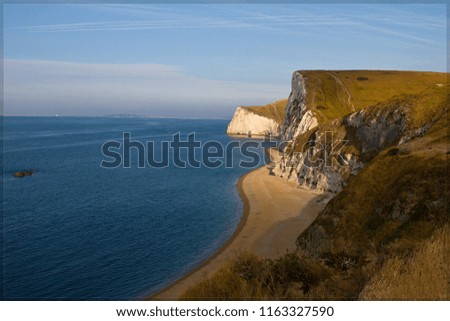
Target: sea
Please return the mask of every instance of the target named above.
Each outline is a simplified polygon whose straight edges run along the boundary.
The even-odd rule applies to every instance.
[[[233,233],[241,218],[243,206],[237,188],[238,178],[253,168],[240,166],[244,160],[251,161],[251,157],[242,154],[237,147],[232,150],[233,160],[213,168],[205,165],[180,167],[175,165],[169,153],[169,165],[163,167],[139,166],[139,148],[130,148],[130,166],[118,165],[107,167],[119,155],[124,159],[124,132],[135,142],[153,142],[152,156],[159,161],[163,155],[162,142],[172,142],[176,133],[184,142],[192,132],[203,147],[207,141],[216,147],[220,145],[226,147],[232,140],[242,144],[252,138],[238,139],[225,135],[228,119],[176,119],[133,117],[3,117],[3,291],[3,300],[127,300],[140,299],[166,287],[196,267],[220,248]],[[252,148],[261,158],[257,167],[263,165],[263,148]],[[18,178],[13,175],[18,171],[32,171],[32,175]],[[182,148],[178,158],[187,160],[188,148]],[[196,148],[194,156],[200,160],[203,154],[201,148]],[[109,141],[109,156],[103,154]],[[213,154],[220,160],[220,153]],[[217,152],[213,146],[210,151]]]

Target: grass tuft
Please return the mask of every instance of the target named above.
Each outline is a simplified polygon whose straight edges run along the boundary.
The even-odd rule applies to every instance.
[[[187,290],[181,299],[188,300],[283,300],[295,298],[300,298],[309,293],[311,289],[318,284],[321,276],[325,272],[317,264],[313,264],[304,257],[296,253],[288,253],[281,257],[275,259],[261,258],[249,253],[243,253],[236,256],[235,259],[224,266],[220,270],[210,277],[205,277],[203,281]]]
[[[448,236],[450,232],[449,226],[445,225],[444,227],[438,230],[416,251],[409,257],[395,256],[389,259],[385,262],[380,270],[368,283],[360,294],[360,299],[365,300],[445,300],[449,298],[448,287],[449,263],[446,258],[450,250]]]

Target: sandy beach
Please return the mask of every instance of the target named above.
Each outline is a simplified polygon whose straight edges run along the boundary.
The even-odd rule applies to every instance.
[[[319,195],[314,192],[298,188],[294,184],[276,176],[269,175],[269,170],[264,166],[245,175],[239,180],[238,188],[244,203],[244,212],[240,223],[233,235],[216,253],[197,268],[169,287],[148,298],[152,300],[176,300],[185,292],[187,288],[196,284],[206,276],[213,274],[238,253],[244,251],[251,252],[264,257],[273,257],[281,255],[287,251],[295,249],[295,241],[298,235],[306,229],[316,218],[321,208],[317,202]]]

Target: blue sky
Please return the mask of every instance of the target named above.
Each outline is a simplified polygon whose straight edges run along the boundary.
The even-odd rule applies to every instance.
[[[382,69],[446,71],[446,5],[334,5],[330,4],[312,5],[241,5],[237,4],[197,5],[103,5],[99,4],[65,5],[8,5],[4,6],[5,94],[5,115],[100,115],[121,113],[160,116],[179,116],[230,117],[236,106],[268,103],[289,96],[292,71],[300,69]]]

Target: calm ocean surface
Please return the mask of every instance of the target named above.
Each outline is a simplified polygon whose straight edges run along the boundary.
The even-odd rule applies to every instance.
[[[132,140],[155,141],[156,146],[179,131],[183,140],[193,131],[199,141],[216,140],[226,145],[231,139],[225,135],[228,120],[195,120],[131,118],[23,117],[4,117],[4,152],[4,299],[134,299],[153,292],[169,284],[196,266],[215,251],[230,237],[240,220],[242,205],[236,186],[239,176],[250,170],[236,166],[231,169],[183,168],[170,167],[161,169],[137,168],[136,156],[132,158],[132,168],[103,169],[99,166],[103,158],[101,145],[108,140],[121,141],[123,132],[131,132]],[[31,177],[14,178],[13,171],[30,169],[37,170]],[[244,158],[236,151],[234,164]]]

